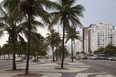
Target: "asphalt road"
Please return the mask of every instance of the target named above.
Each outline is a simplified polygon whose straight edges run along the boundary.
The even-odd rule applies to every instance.
[[[95,68],[95,69],[103,71],[115,76],[116,76],[116,61],[112,61],[104,60],[81,60],[79,61],[90,66],[93,68]]]

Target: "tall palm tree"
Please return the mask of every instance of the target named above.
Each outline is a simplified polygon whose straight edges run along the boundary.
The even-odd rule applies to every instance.
[[[26,15],[28,19],[28,45],[27,49],[28,47],[27,54],[27,60],[25,74],[28,74],[29,66],[29,62],[30,48],[30,39],[31,31],[30,33],[31,29],[31,21],[35,19],[36,15],[37,16],[41,17],[44,21],[44,22],[49,23],[49,21],[48,17],[49,17],[47,12],[46,12],[42,6],[44,5],[45,7],[50,8],[54,3],[48,0],[20,0],[19,6],[20,8],[19,9],[21,13],[22,14]]]
[[[13,44],[13,64],[12,69],[15,70],[16,70],[15,56],[15,46],[17,39],[17,31],[16,33],[17,29],[16,31],[17,25],[16,27],[17,21],[12,20],[10,21],[7,20],[10,18],[11,14],[14,10],[16,5],[17,2],[18,4],[18,0],[14,1],[15,0],[5,0],[1,2],[0,5],[0,13],[1,11],[0,15],[1,13],[0,17],[1,15],[0,20],[0,25],[1,23],[0,27],[1,25],[0,30],[0,34],[3,34],[4,31],[7,31],[9,35],[9,42]],[[14,16],[19,17],[17,15]],[[15,2],[12,2],[13,1]],[[19,18],[18,19],[19,21]]]
[[[61,60],[62,56],[62,45],[59,45],[56,50],[57,51],[57,55]],[[64,50],[65,55],[64,53],[64,58],[68,56],[69,54],[65,45],[65,52]]]
[[[57,9],[56,7],[57,11],[58,12],[54,12],[50,14],[53,16],[53,20],[51,22],[50,26],[51,26],[60,22],[62,24],[63,28],[62,44],[63,48],[62,46],[62,59],[61,68],[63,68],[64,58],[64,43],[65,31],[68,27],[69,25],[82,27],[81,23],[80,22],[78,17],[82,17],[83,15],[84,7],[81,5],[75,5],[74,7],[74,4],[76,0],[61,0],[57,1]]]
[[[51,46],[52,51],[53,61],[55,61],[54,57],[54,53],[55,43],[55,30],[53,29],[49,32],[51,33],[47,33],[47,38],[46,36],[47,42],[47,44]]]
[[[19,40],[23,42],[24,42],[24,40],[21,35],[21,34],[25,33],[23,34],[27,35],[27,28],[28,22],[23,20],[23,19],[27,19],[23,16],[25,15],[20,15],[20,16],[17,14],[15,13],[18,13],[18,7],[13,8],[15,7],[13,6],[17,6],[15,5],[19,3],[17,1],[19,0],[16,0],[16,4],[14,0],[5,0],[1,3],[0,10],[1,14],[0,12],[1,15],[0,20],[0,25],[1,23],[0,28],[0,35],[2,35],[5,30],[9,35],[9,43],[12,43],[13,45],[13,64],[12,69],[15,70],[16,70],[15,55],[15,46],[17,39],[18,36],[19,38]],[[34,20],[35,21],[31,21],[31,25],[33,25],[33,27],[31,27],[34,32],[36,29],[36,25],[40,25],[38,26],[42,25],[43,27],[43,24],[39,22]]]
[[[36,55],[36,61],[38,61],[38,54],[39,54],[41,50],[47,50],[44,48],[47,48],[43,45],[45,45],[45,38],[39,33],[32,32],[34,33],[30,33],[32,34],[31,37],[31,50],[32,54],[30,55],[34,54],[32,55]]]
[[[55,43],[56,50],[55,50],[56,62],[58,58],[58,53],[57,49],[61,44],[61,40],[60,33],[58,32],[55,33],[56,37],[55,35],[56,38]]]
[[[56,31],[52,29],[50,32],[51,33],[48,33],[46,38],[47,40],[48,45],[50,45],[52,49],[53,61],[55,61],[55,57],[53,56],[55,56],[54,51],[55,47],[58,46],[59,42],[60,44],[60,34],[58,32],[54,32]]]
[[[66,38],[66,43],[69,42],[67,41],[71,39],[71,58],[73,63],[73,55],[74,51],[73,53],[73,47],[72,43],[75,43],[75,39],[80,40],[81,40],[81,36],[80,38],[79,33],[80,32],[76,31],[76,28],[71,26],[68,28],[68,30],[66,36],[67,40]]]

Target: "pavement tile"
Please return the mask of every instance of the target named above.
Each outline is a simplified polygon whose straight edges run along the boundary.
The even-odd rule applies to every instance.
[[[17,75],[15,74],[20,74],[18,73],[0,73],[0,77],[11,77]]]
[[[54,68],[59,67],[60,67],[60,62],[53,62],[41,64],[35,62],[31,62],[30,65],[29,70],[31,73],[35,73],[44,74],[40,77],[115,77],[111,75],[101,71],[94,69],[89,66],[84,64],[77,61],[73,62],[73,63],[69,61],[65,61],[65,65],[64,66],[65,68],[69,68],[69,70],[61,70],[57,69],[57,70]],[[0,70],[0,77],[11,77],[16,75],[17,74],[24,73],[24,71],[12,72],[7,72],[3,70]],[[21,63],[23,64],[18,64],[18,68],[25,68],[25,63]]]
[[[63,75],[59,73],[41,73],[44,75],[41,77],[61,77]]]

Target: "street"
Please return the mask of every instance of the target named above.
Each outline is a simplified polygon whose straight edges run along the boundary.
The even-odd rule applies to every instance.
[[[40,59],[39,62],[32,62],[34,61],[30,60],[30,72],[35,73],[44,74],[40,77],[116,77],[115,70],[116,72],[116,61],[100,60],[76,60],[73,62],[72,62],[68,60],[67,59],[64,63],[64,67],[66,68],[69,68],[69,70],[57,70],[54,68],[59,67],[60,67],[61,61],[56,62],[52,62],[51,59]],[[12,61],[6,60],[8,61],[0,61],[0,77],[11,77],[17,74],[19,74],[23,72],[24,74],[24,70],[22,71],[5,71],[11,69],[12,65]],[[26,63],[25,65],[26,60],[22,61],[24,62],[16,62],[17,64],[17,68],[25,69],[25,67]]]
[[[116,76],[116,61],[112,61],[104,60],[81,60],[79,61],[90,66],[93,68],[106,72],[115,76]]]

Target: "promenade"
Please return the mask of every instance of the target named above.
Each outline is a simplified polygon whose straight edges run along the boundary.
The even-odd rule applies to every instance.
[[[38,63],[39,62],[30,62],[30,69],[29,67],[30,71],[28,72],[39,74],[40,74],[42,75],[38,77],[116,77],[114,76],[113,76],[107,73],[100,70],[95,69],[85,64],[78,61],[73,61],[75,62],[68,61],[68,60],[64,62],[64,67],[68,69],[61,70],[59,69],[54,69],[60,67],[61,62],[60,61],[58,62],[53,62],[49,59],[47,60],[42,60]],[[24,70],[14,71],[6,71],[6,69],[2,70],[0,70],[0,77],[16,77],[17,74],[24,74],[25,71]],[[25,69],[25,65],[26,65],[25,63],[21,63],[16,66],[20,69]]]

